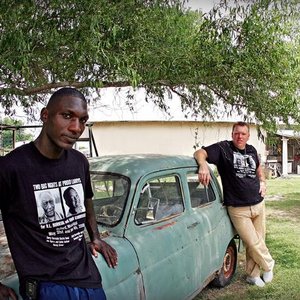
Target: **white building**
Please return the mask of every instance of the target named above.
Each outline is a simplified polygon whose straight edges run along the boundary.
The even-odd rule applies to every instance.
[[[97,103],[98,107],[91,105],[90,114],[90,122],[94,124],[90,129],[94,139],[94,144],[97,149],[99,155],[139,153],[154,153],[188,155],[192,156],[196,148],[214,143],[223,140],[231,140],[231,136],[232,126],[234,122],[243,120],[243,116],[232,114],[230,117],[223,112],[221,104],[216,120],[196,121],[192,111],[183,113],[181,109],[179,97],[174,96],[170,99],[166,99],[166,103],[169,108],[169,114],[163,112],[156,106],[151,103],[146,103],[144,93],[142,89],[137,91],[131,102],[134,111],[126,105],[126,93],[122,94],[117,94],[114,89],[107,89]],[[255,147],[261,157],[262,161],[266,161],[266,154],[264,141],[263,141],[265,133],[259,134],[255,125],[251,123],[250,139],[249,143]],[[85,136],[87,139],[87,132]]]
[[[95,121],[92,127],[92,131],[96,147],[99,155],[139,153],[154,153],[187,155],[192,156],[196,148],[209,145],[222,140],[230,140],[233,122],[208,122],[186,121]],[[262,160],[266,160],[265,144],[258,136],[255,124],[251,125],[250,138],[249,143],[255,147],[260,155]]]

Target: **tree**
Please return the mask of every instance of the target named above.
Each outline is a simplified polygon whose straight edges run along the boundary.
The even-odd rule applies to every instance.
[[[13,104],[19,101],[25,109],[30,109],[37,102],[43,101],[45,94],[61,86],[73,86],[81,89],[89,95],[102,88],[131,86],[135,88],[145,87],[148,101],[152,101],[163,109],[167,109],[164,101],[166,94],[174,93],[180,96],[183,110],[191,111],[197,116],[204,116],[216,117],[216,110],[221,104],[228,113],[237,110],[245,116],[258,120],[265,128],[273,128],[280,121],[288,122],[290,117],[298,123],[300,119],[299,110],[299,30],[298,1],[261,0],[255,1],[222,1],[207,14],[191,11],[184,8],[184,1],[174,0],[83,0],[19,1],[7,0],[0,3],[0,94],[3,107],[10,113]]]

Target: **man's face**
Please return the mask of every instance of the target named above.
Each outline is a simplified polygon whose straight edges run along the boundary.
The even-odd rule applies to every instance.
[[[78,194],[75,190],[70,190],[70,196],[71,202],[74,208],[77,208],[79,205],[80,204],[80,200]]]
[[[70,149],[82,134],[85,128],[85,124],[88,119],[87,105],[82,99],[70,95],[63,97],[48,109],[45,109],[44,113],[42,113],[42,119],[44,123],[45,132],[49,143],[48,147],[51,146],[57,149]]]
[[[53,199],[49,197],[44,197],[42,200],[42,206],[44,210],[46,216],[49,217],[53,217],[55,214],[55,208],[54,199]]]
[[[235,126],[235,127],[232,133],[232,140],[235,147],[241,150],[245,149],[246,144],[249,139],[250,135],[247,126]]]

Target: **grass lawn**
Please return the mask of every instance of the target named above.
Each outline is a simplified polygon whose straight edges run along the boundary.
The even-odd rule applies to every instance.
[[[212,299],[227,300],[244,299],[242,300],[259,299],[282,300],[296,300],[300,299],[300,178],[284,178],[271,179],[267,181],[267,195],[266,199],[267,217],[267,245],[272,255],[276,262],[274,272],[274,280],[263,288],[250,285],[245,282],[246,275],[244,269],[245,252],[239,253],[239,262],[236,274],[231,284],[223,289],[214,288],[209,286],[202,291],[194,300],[210,300]]]

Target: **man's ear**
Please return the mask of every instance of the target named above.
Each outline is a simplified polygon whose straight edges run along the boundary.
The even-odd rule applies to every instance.
[[[43,108],[41,111],[40,116],[40,118],[43,123],[47,121],[48,116],[48,112],[47,108]]]

